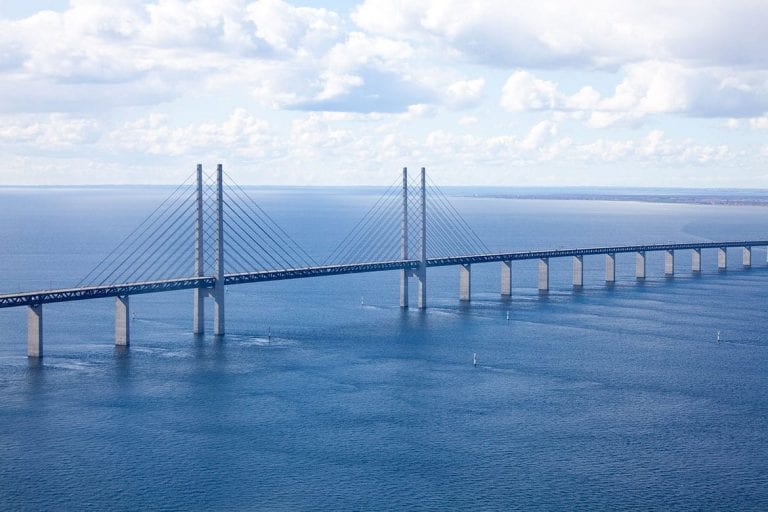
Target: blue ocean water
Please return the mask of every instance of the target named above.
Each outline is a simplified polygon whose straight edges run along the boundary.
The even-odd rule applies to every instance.
[[[741,250],[732,249],[727,272],[717,272],[715,251],[703,252],[701,276],[691,275],[689,253],[677,253],[675,278],[663,278],[663,255],[649,252],[645,282],[634,280],[634,254],[617,255],[617,284],[603,284],[603,257],[585,257],[585,289],[572,290],[570,259],[551,260],[551,292],[543,297],[536,289],[536,262],[514,263],[512,299],[499,298],[499,265],[473,265],[473,302],[459,304],[457,268],[430,269],[428,311],[398,308],[399,275],[378,273],[234,286],[227,293],[227,336],[191,336],[191,291],[133,296],[132,344],[126,351],[114,347],[112,299],[45,305],[45,357],[40,365],[26,360],[26,310],[0,309],[0,510],[595,510],[765,510],[768,506],[768,355],[765,249],[754,249],[752,269],[741,269]],[[764,207],[581,201],[492,199],[463,194],[451,200],[492,251],[650,242],[766,238]],[[1,292],[73,285],[170,192],[162,188],[0,189]],[[250,191],[257,200],[305,249],[322,260],[376,199],[377,190],[271,189]]]

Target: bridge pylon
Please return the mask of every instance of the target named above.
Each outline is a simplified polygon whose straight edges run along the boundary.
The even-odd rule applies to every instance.
[[[205,331],[205,296],[213,297],[214,306],[213,317],[213,335],[222,336],[225,332],[225,287],[224,254],[225,250],[224,237],[224,207],[223,168],[222,164],[217,164],[215,182],[215,190],[211,195],[214,201],[212,223],[214,232],[212,238],[214,254],[213,269],[214,285],[212,289],[198,288],[193,289],[193,334],[202,335]],[[195,247],[194,276],[199,277],[205,276],[206,268],[205,262],[206,250],[205,213],[205,199],[203,173],[202,165],[198,163],[196,172]]]
[[[409,229],[408,224],[408,182],[407,167],[404,167],[402,173],[402,203],[401,226],[401,251],[400,255],[402,261],[408,261],[408,233]],[[410,269],[402,269],[400,272],[400,308],[407,308],[409,305],[409,298],[408,279],[411,273]]]
[[[426,309],[427,305],[427,226],[427,220],[426,213],[427,209],[426,200],[426,170],[422,166],[420,180],[421,184],[420,193],[420,241],[419,245],[420,251],[419,266],[417,270],[418,284],[418,309]]]
[[[420,176],[418,220],[418,259],[418,267],[414,269],[402,269],[400,273],[400,306],[406,309],[409,305],[409,292],[408,279],[412,276],[418,278],[418,309],[425,309],[427,305],[427,286],[426,282],[427,264],[427,233],[426,214],[427,210],[426,193],[426,169],[422,166]],[[401,223],[401,246],[400,257],[402,261],[409,261],[409,233],[410,227],[408,178],[407,167],[403,167],[402,180],[402,200]]]

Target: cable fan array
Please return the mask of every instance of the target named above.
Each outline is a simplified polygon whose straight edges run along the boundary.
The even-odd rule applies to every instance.
[[[77,286],[100,286],[161,280],[194,276],[197,212],[197,195],[196,176],[194,172],[179,186],[133,231],[127,236],[79,282]],[[246,191],[226,174],[227,186],[223,187],[224,273],[228,274],[308,267],[317,265],[310,255],[253,200]],[[203,275],[213,275],[217,256],[216,228],[218,223],[216,173],[203,173],[202,193]]]
[[[98,286],[151,281],[192,276],[194,272],[196,189],[193,173],[180,185],[135,229],[127,236],[78,283],[77,287],[86,286]]]
[[[267,270],[304,268],[318,265],[311,256],[275,222],[273,218],[253,200],[241,186],[235,183],[230,176],[225,173],[229,187],[224,188],[224,235],[225,256],[224,261],[226,274],[245,273]]]
[[[341,242],[336,247],[326,260],[326,264],[338,264],[401,260],[401,252],[403,199],[401,183],[399,179],[386,189]],[[490,253],[489,249],[461,216],[443,191],[427,177],[427,186],[425,191],[426,203],[427,258]],[[421,179],[411,179],[408,184],[407,197],[407,259],[416,259],[420,258],[421,230]]]

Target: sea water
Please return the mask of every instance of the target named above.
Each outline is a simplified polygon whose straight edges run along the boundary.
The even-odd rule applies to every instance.
[[[132,296],[131,347],[114,347],[114,299],[44,305],[45,356],[40,363],[26,358],[26,308],[0,309],[0,510],[625,510],[765,510],[768,506],[768,273],[765,249],[754,249],[751,269],[741,268],[741,249],[729,249],[728,271],[717,272],[716,250],[703,251],[701,275],[692,275],[689,251],[676,252],[676,277],[663,277],[663,253],[647,253],[647,279],[634,279],[634,254],[618,254],[615,286],[604,284],[604,256],[585,257],[585,288],[571,289],[571,259],[551,259],[550,293],[538,294],[535,261],[513,263],[513,296],[501,299],[499,263],[472,266],[472,302],[459,303],[457,268],[429,269],[427,311],[399,309],[399,273],[385,272],[230,286],[227,295],[227,335],[216,339],[211,334],[211,303],[206,336],[192,336],[192,291]],[[765,207],[488,198],[461,192],[450,200],[491,251],[710,240],[767,239]],[[163,188],[0,189],[0,293],[70,286],[84,276],[171,191]],[[379,191],[344,189],[256,189],[249,192],[309,253],[321,261],[374,202]]]

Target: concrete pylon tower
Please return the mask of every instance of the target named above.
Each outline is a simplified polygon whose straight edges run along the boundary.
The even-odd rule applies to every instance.
[[[426,171],[423,166],[421,170],[420,205],[420,216],[421,220],[420,225],[420,261],[418,271],[418,305],[419,309],[426,309],[427,305],[426,265],[427,259],[426,206]]]
[[[224,252],[223,191],[223,171],[222,164],[217,164],[216,199],[216,234],[215,238],[216,242],[215,283],[213,292],[214,300],[214,336],[222,336],[225,332],[225,310],[224,303],[225,297],[224,274]]]
[[[202,277],[205,275],[204,256],[204,240],[203,179],[202,164],[197,164],[197,171],[196,196],[195,255],[195,276]],[[199,335],[204,333],[204,300],[208,290],[195,288],[193,299],[193,334]]]
[[[405,261],[408,260],[408,187],[407,168],[404,167],[402,173],[402,203],[401,226],[401,260]],[[400,276],[400,308],[407,308],[409,304],[408,280],[411,270],[402,268]]]

